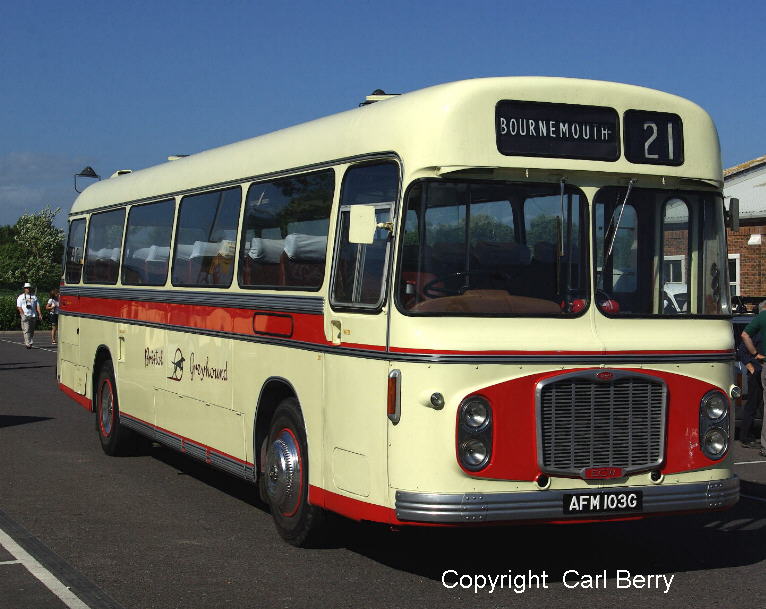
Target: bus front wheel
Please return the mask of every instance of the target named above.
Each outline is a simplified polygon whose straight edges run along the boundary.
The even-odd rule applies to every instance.
[[[319,543],[325,532],[325,511],[308,503],[308,454],[305,427],[298,403],[295,398],[286,398],[278,406],[272,418],[263,468],[260,481],[262,494],[266,498],[279,534],[289,543],[300,547]]]

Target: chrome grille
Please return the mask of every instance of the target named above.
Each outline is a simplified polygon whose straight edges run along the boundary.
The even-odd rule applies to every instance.
[[[622,468],[627,472],[648,469],[662,462],[665,430],[666,387],[662,381],[649,375],[600,370],[595,372],[569,374],[544,381],[538,385],[537,397],[538,419],[538,453],[540,465],[544,471],[551,473],[579,474],[584,468],[609,466]],[[613,376],[610,380],[598,380],[596,372]]]

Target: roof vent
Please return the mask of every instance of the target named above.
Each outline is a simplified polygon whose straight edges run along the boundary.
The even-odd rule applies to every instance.
[[[168,162],[169,161],[174,161],[179,160],[188,156],[190,156],[186,154],[181,154],[177,155],[171,155],[167,157]]]
[[[123,170],[118,170],[111,175],[110,178],[115,178],[124,175],[132,173],[132,170],[126,169],[121,169]]]
[[[358,105],[363,106],[368,105],[376,102],[385,100],[400,95],[396,93],[386,93],[381,89],[377,89],[371,93],[373,94],[366,96],[365,100]]]

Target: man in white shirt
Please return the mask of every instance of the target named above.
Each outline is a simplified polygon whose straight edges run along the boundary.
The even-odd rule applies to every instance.
[[[17,308],[19,312],[21,320],[21,325],[24,337],[25,344],[27,349],[31,349],[33,344],[33,338],[37,320],[42,318],[42,316],[37,297],[31,293],[31,284],[27,281],[23,287],[23,293],[17,297]]]

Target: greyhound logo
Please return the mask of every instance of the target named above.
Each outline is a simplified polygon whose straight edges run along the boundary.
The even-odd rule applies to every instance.
[[[183,378],[184,366],[185,359],[180,349],[181,348],[177,348],[174,357],[174,361],[172,362],[173,368],[171,375],[167,378],[175,381],[179,381]]]

